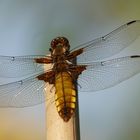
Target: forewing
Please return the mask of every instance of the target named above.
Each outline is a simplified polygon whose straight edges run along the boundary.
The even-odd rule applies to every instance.
[[[42,103],[46,100],[46,95],[45,97],[46,91],[46,83],[44,81],[38,80],[38,79],[34,77],[29,77],[31,78],[26,79],[11,83],[3,85],[0,85],[0,107],[23,107],[36,105]]]
[[[87,69],[84,71],[83,71],[81,75],[79,75],[78,81],[79,87],[79,91],[96,91],[101,90],[114,86],[119,83],[127,79],[140,72],[140,56],[128,56],[126,57],[118,58],[106,61],[101,62],[97,62],[90,65],[87,65]]]
[[[140,34],[140,20],[135,20],[137,21],[132,21],[128,23],[121,26],[115,30],[104,36],[100,38],[98,38],[94,40],[92,40],[84,44],[80,45],[73,50],[72,51],[72,52],[81,48],[83,49],[83,53],[81,55],[77,56],[77,64],[86,63],[87,63],[103,59],[111,56],[118,53],[119,52],[126,47],[128,47]]]
[[[10,56],[0,56],[0,77],[9,78],[15,78],[28,75],[37,73],[42,71],[43,73],[44,66],[45,65],[41,64],[36,63],[35,59],[40,58],[49,58],[46,56],[18,56],[14,57]]]

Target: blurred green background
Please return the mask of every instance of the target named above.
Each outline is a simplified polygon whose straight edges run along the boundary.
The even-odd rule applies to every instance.
[[[140,0],[64,0],[0,0],[0,55],[35,55],[46,54],[51,40],[55,37],[60,36],[64,36],[69,39],[72,48],[87,41],[106,34],[123,24],[132,20],[140,19]],[[140,85],[139,87],[140,79],[140,75],[138,75],[112,88],[93,93],[79,93],[80,115],[81,140],[140,140]],[[0,140],[45,140],[45,111],[44,104],[33,107],[17,109],[4,108],[0,109]],[[140,37],[138,40],[122,52],[117,55],[122,56],[132,54],[140,54]]]

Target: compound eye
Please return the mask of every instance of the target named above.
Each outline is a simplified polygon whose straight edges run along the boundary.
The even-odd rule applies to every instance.
[[[62,39],[64,44],[67,45],[69,45],[69,42],[67,38],[63,37]]]
[[[56,40],[55,39],[51,41],[51,47],[54,48],[55,48],[56,44]]]

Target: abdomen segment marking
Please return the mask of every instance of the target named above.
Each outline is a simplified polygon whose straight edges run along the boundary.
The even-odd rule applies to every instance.
[[[55,96],[55,102],[57,110],[61,118],[66,122],[69,120],[74,113],[75,112],[76,98],[76,92],[74,84],[73,84],[71,75],[67,72],[61,72],[57,74],[55,78],[55,87],[56,91]]]

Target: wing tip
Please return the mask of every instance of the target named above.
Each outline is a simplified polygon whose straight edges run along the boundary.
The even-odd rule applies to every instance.
[[[129,57],[133,58],[139,58],[140,56],[140,55],[134,55]]]
[[[129,22],[126,24],[128,25],[132,24],[138,21],[136,20],[134,20]]]

